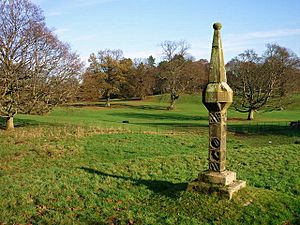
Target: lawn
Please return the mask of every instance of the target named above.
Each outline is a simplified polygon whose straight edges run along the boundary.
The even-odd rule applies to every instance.
[[[214,196],[185,192],[188,182],[196,178],[198,173],[207,168],[207,154],[208,132],[207,111],[203,108],[200,96],[185,96],[179,100],[176,110],[171,112],[166,110],[168,103],[164,96],[147,99],[143,101],[115,101],[110,109],[104,108],[102,103],[79,104],[57,108],[46,116],[17,115],[16,128],[14,132],[0,131],[0,224],[300,224],[300,130],[286,126],[290,121],[299,120],[300,108],[297,103],[283,111],[257,112],[255,121],[248,122],[244,119],[247,115],[228,110],[228,161],[227,168],[237,172],[238,179],[247,180],[247,187],[235,195],[231,201]],[[297,95],[294,100],[300,100]]]

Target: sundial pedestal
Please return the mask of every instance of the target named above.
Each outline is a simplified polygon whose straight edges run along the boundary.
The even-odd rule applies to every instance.
[[[246,187],[246,182],[241,180],[236,180],[236,173],[231,171],[217,172],[206,171],[199,174],[198,178],[194,181],[189,183],[188,186],[187,191],[196,192],[221,196],[226,198],[231,199],[234,193],[245,187]]]
[[[200,173],[197,179],[188,185],[188,191],[195,191],[209,194],[214,193],[221,195],[224,195],[231,199],[234,193],[246,186],[246,181],[236,180],[236,173],[231,171],[226,171],[226,150],[227,108],[231,105],[233,97],[233,92],[227,83],[223,52],[220,33],[221,24],[215,23],[213,27],[214,29],[214,33],[211,57],[209,77],[209,83],[207,84],[202,96],[202,100],[209,112],[209,139],[208,162],[208,170]]]

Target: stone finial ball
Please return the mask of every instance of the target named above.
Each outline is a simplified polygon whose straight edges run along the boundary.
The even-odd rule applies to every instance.
[[[220,30],[222,27],[221,23],[217,23],[219,22],[213,24],[213,28],[216,30]]]

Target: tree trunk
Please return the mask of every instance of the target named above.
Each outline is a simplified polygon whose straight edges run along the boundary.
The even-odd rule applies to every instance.
[[[14,126],[13,117],[7,117],[6,124],[6,130],[13,130],[14,128]]]
[[[175,102],[179,97],[179,95],[173,94],[171,94],[170,99],[170,106],[169,104],[168,110],[173,110],[175,107]]]
[[[170,104],[168,108],[168,110],[173,110],[174,108],[175,103],[175,99],[171,99]]]
[[[108,97],[107,96],[106,101],[105,107],[110,107],[111,106],[110,103],[110,97]]]
[[[248,117],[247,120],[253,120],[254,118],[254,110],[253,109],[249,109],[248,113]]]

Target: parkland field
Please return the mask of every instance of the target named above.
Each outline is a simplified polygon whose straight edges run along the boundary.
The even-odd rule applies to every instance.
[[[236,194],[231,201],[215,196],[186,192],[187,183],[196,178],[199,172],[207,169],[208,141],[208,116],[199,96],[184,96],[180,98],[174,111],[167,111],[168,96],[159,96],[140,101],[114,101],[111,108],[105,108],[103,102],[91,103],[83,103],[61,107],[44,116],[18,115],[15,120],[15,131],[0,130],[0,224],[189,224],[300,224],[300,128],[289,126],[290,122],[300,120],[300,95],[294,95],[285,110],[256,112],[254,121],[248,122],[245,115],[230,109],[228,113],[227,168],[237,172],[238,178],[247,181],[247,187]]]

